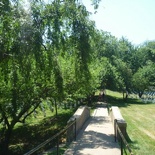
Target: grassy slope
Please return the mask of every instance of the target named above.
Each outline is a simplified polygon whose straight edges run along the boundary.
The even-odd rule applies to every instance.
[[[10,154],[16,154],[16,155],[25,153],[31,149],[35,147],[39,144],[43,142],[50,137],[55,134],[59,131],[66,126],[68,119],[73,115],[74,111],[72,108],[72,110],[66,109],[68,110],[60,109],[58,111],[58,117],[54,117],[54,114],[56,113],[53,113],[49,110],[46,111],[46,117],[43,116],[43,113],[38,110],[37,118],[32,117],[27,120],[25,125],[19,124],[17,124],[13,132],[12,138],[11,139],[10,150],[11,150]]]
[[[135,155],[154,155],[155,153],[155,104],[145,104],[135,99],[130,99],[130,98],[125,101],[122,100],[122,94],[116,93],[109,91],[107,91],[108,98],[108,102],[112,104],[112,105],[116,105],[120,107],[121,112],[127,123],[127,131],[130,137],[131,141],[130,145]]]

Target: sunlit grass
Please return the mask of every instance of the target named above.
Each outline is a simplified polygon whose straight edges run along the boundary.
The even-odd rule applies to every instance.
[[[150,104],[146,105],[146,104],[139,105],[135,104],[132,104],[127,107],[128,108],[123,107],[121,108],[121,112],[123,116],[127,122],[128,125],[127,130],[130,137],[132,141],[131,145],[135,153],[139,155],[143,154],[154,155],[155,151],[155,112],[155,104]]]
[[[137,99],[133,99],[129,98],[130,99],[124,100],[122,99],[122,95],[123,94],[110,91],[108,91],[109,99],[109,103],[112,102],[111,105],[115,105],[119,106],[120,109],[123,116],[127,123],[127,131],[129,136],[131,140],[130,145],[135,155],[154,155],[155,153],[155,104],[146,104]]]
[[[123,98],[123,94],[119,92],[115,92],[110,90],[106,90],[106,94],[110,96],[112,96],[118,98]]]

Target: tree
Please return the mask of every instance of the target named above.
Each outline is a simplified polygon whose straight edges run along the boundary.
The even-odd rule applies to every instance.
[[[88,18],[89,13],[85,10],[87,9],[77,1],[72,1],[68,0],[64,2],[62,1],[56,0],[46,3],[43,1],[32,1],[29,5],[30,9],[26,10],[22,5],[22,1],[18,0],[14,2],[8,0],[2,2],[2,7],[0,19],[2,22],[0,25],[0,33],[2,37],[0,39],[0,81],[1,79],[0,88],[0,115],[1,117],[0,122],[3,122],[3,126],[0,130],[2,131],[1,140],[1,149],[0,150],[2,154],[9,154],[8,149],[9,142],[13,129],[17,122],[24,123],[27,117],[31,115],[35,109],[39,106],[41,102],[47,98],[54,98],[56,110],[57,110],[57,101],[62,101],[65,95],[64,94],[81,94],[88,95],[91,78],[89,69],[90,57],[90,35],[93,31],[94,24],[93,26]],[[73,64],[70,74],[68,74],[70,80],[67,79],[68,77],[65,73],[68,69],[62,67],[61,62],[68,61],[67,65],[71,65],[71,61]],[[73,89],[66,90],[67,86],[74,84],[75,87],[70,87]]]
[[[8,58],[4,57],[0,63],[0,69],[1,75],[0,73],[1,85],[0,91],[1,97],[0,103],[1,121],[3,123],[1,139],[1,150],[2,154],[8,154],[8,146],[9,142],[13,129],[17,122],[24,123],[26,119],[39,105],[41,101],[41,98],[44,98],[44,88],[38,84],[41,80],[37,75],[36,68],[37,68],[35,56],[34,51],[38,51],[41,47],[35,49],[36,42],[39,47],[39,45],[35,37],[37,33],[33,28],[31,24],[31,19],[27,18],[28,16],[18,2],[11,4],[8,0],[7,3],[9,10],[5,11],[5,16],[2,16],[3,26],[6,28],[1,29],[2,33],[6,34],[5,38],[1,38],[1,46],[3,46],[1,55],[8,55]],[[29,24],[26,23],[26,20],[28,20]]]
[[[123,87],[121,88],[123,92],[123,98],[124,96],[124,91],[126,94],[126,98],[128,97],[128,93],[125,92],[130,92],[132,80],[132,70],[130,68],[129,64],[125,62],[120,59],[115,57],[114,59],[114,63],[119,73],[122,78],[123,83],[122,85]]]
[[[151,41],[144,43],[144,45],[142,46],[142,50],[144,47],[144,49],[147,54],[147,59],[153,61],[151,62],[155,62],[155,41]]]
[[[153,86],[154,88],[155,80],[154,82],[155,72],[155,64],[151,62],[147,62],[147,65],[142,67],[143,68],[139,68],[138,70],[133,76],[132,80],[133,90],[137,92],[138,93],[140,98],[141,98],[145,90],[149,89],[150,86]]]
[[[116,56],[123,61],[129,64],[130,63],[132,59],[132,55],[135,51],[135,47],[131,44],[132,43],[127,40],[129,39],[124,38],[123,36],[118,42],[118,49],[116,51]]]
[[[109,61],[107,61],[105,69],[105,73],[103,77],[102,82],[104,84],[105,88],[113,90],[120,90],[118,91],[122,90],[122,89],[124,86],[123,78],[121,76],[116,67],[112,65]]]

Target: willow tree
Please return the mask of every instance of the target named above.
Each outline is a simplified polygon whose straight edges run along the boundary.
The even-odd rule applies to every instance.
[[[54,0],[49,3],[45,1],[39,1],[31,0],[27,8],[23,7],[23,3],[19,0],[13,1],[5,0],[0,3],[1,10],[0,23],[0,75],[0,109],[1,135],[0,139],[1,147],[1,154],[9,154],[8,147],[10,139],[13,129],[17,122],[24,123],[26,120],[40,104],[43,99],[50,98],[60,101],[64,98],[64,85],[65,77],[63,73],[60,58],[67,59],[65,56],[69,56],[73,66],[73,74],[75,85],[74,92],[87,94],[89,92],[90,80],[89,61],[90,63],[90,34],[93,33],[93,26],[88,18],[89,14],[83,5],[77,1],[65,0],[67,1]]]
[[[9,1],[0,3],[2,4],[2,10],[3,16],[1,16],[1,22],[2,20],[0,32],[3,37],[0,42],[2,47],[1,50],[2,59],[0,63],[0,77],[1,81],[0,96],[1,94],[0,105],[1,119],[2,125],[1,129],[2,133],[1,138],[1,147],[0,151],[4,154],[8,154],[8,147],[10,139],[13,129],[17,122],[24,123],[26,118],[39,106],[41,96],[44,99],[44,90],[39,88],[37,82],[39,79],[37,75],[37,60],[35,57],[35,50],[38,54],[42,47],[36,42],[39,37],[36,37],[37,33],[34,26],[31,18],[24,10],[17,1],[14,3]]]

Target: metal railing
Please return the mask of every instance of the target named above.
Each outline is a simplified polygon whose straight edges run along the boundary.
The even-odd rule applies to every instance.
[[[34,148],[28,152],[23,155],[31,155],[36,153],[43,148],[48,144],[52,142],[52,141],[56,139],[57,143],[56,141],[56,154],[59,155],[59,140],[60,136],[66,132],[69,128],[74,126],[74,140],[76,140],[76,119],[72,122],[59,132],[53,136],[37,146],[37,147]]]
[[[125,150],[126,147],[128,151],[128,152],[130,155],[134,155],[127,141],[121,131],[118,125],[117,120],[115,120],[115,125],[114,123],[115,127],[115,142],[117,141],[117,137],[119,142],[120,142],[121,151],[121,155],[123,155],[123,153]],[[118,137],[119,135],[119,139]]]

